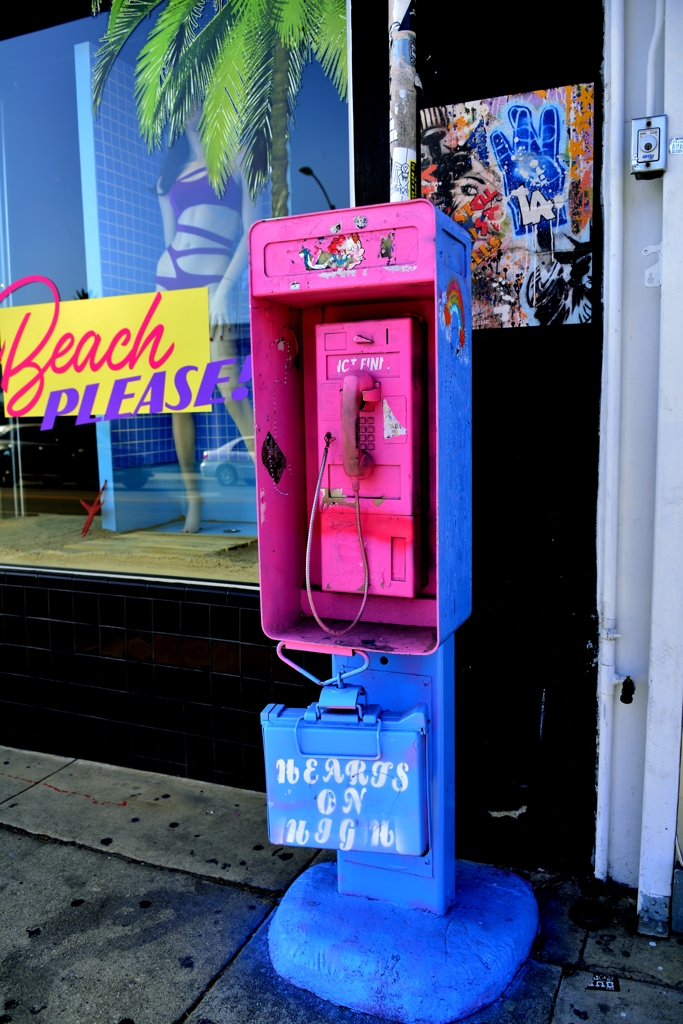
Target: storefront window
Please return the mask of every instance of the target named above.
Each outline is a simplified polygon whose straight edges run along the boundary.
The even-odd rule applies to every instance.
[[[6,395],[0,418],[0,564],[253,583],[257,582],[255,480],[245,233],[253,220],[271,215],[268,188],[252,203],[237,173],[219,197],[208,182],[195,114],[176,144],[150,153],[140,134],[136,115],[134,65],[145,35],[130,40],[109,76],[98,118],[92,116],[91,74],[98,41],[106,26],[106,14],[0,43],[1,158],[0,163],[0,277],[2,286],[33,275],[53,280],[63,301],[200,287],[206,289],[212,317],[210,360],[232,360],[231,383],[218,383],[209,412],[155,412],[78,425],[74,416],[60,415],[50,430],[41,429],[41,418],[5,416]],[[349,204],[347,109],[318,64],[307,67],[289,147],[290,206],[294,214],[328,206],[314,176],[297,172],[300,166],[313,168],[338,208]],[[47,302],[51,297],[43,284],[28,284],[5,301],[20,306]],[[89,515],[100,490],[102,506]]]

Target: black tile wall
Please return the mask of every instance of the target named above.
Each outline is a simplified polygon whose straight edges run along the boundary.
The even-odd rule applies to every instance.
[[[8,571],[0,573],[0,743],[25,748],[259,790],[265,789],[259,712],[272,701],[303,707],[316,699],[319,689],[277,659],[274,644],[261,631],[258,594],[237,590],[127,581]],[[330,677],[330,659],[326,656],[300,655],[302,664],[321,679]]]

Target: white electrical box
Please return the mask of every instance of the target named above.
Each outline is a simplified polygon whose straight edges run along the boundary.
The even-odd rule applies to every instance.
[[[631,172],[638,179],[644,179],[662,177],[666,166],[667,120],[666,115],[644,118],[632,119],[631,150]]]

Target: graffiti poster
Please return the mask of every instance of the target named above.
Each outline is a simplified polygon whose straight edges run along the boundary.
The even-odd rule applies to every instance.
[[[475,328],[542,326],[591,322],[594,90],[590,83],[425,109],[421,112],[422,148],[422,193],[469,232],[473,242],[472,259],[473,322]]]

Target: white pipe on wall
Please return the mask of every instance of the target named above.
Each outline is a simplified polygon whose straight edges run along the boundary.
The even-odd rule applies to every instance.
[[[606,0],[605,109],[604,137],[606,174],[603,180],[603,203],[605,214],[605,243],[606,265],[604,304],[605,318],[600,431],[599,480],[597,517],[598,601],[600,632],[598,687],[599,719],[595,873],[598,878],[605,879],[608,871],[612,746],[614,710],[614,687],[619,680],[615,672],[619,466],[621,383],[623,246],[623,183],[625,159],[624,146],[624,0]]]
[[[659,380],[651,628],[643,804],[639,881],[640,924],[665,926],[672,883],[679,781],[683,695],[683,347],[681,343],[681,324],[683,320],[683,235],[683,157],[670,155],[663,182],[663,220]],[[683,137],[683,4],[678,0],[666,0],[664,72],[664,105],[670,137]]]
[[[656,115],[655,104],[656,60],[662,36],[664,23],[664,0],[656,0],[654,29],[648,53],[647,64],[645,116],[651,117]]]

